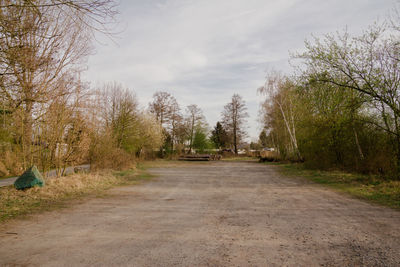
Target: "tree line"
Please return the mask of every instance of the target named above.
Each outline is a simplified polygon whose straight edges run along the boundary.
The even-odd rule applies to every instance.
[[[21,0],[12,1],[2,0],[0,4],[0,131],[0,176],[16,175],[35,163],[44,171],[55,168],[60,176],[66,166],[89,162],[94,167],[112,167],[126,165],[135,154],[162,144],[162,129],[150,114],[139,110],[135,95],[117,83],[107,84],[100,88],[91,88],[79,79],[80,74],[85,67],[85,62],[92,49],[92,42],[95,32],[101,32],[105,34],[112,34],[108,26],[113,22],[117,13],[115,2],[110,0],[67,1],[57,0],[37,0],[33,1]]]
[[[316,38],[305,42],[305,52],[290,56],[298,63],[295,74],[288,76],[274,70],[268,73],[265,84],[258,91],[267,97],[262,106],[262,117],[265,127],[262,133],[268,145],[277,149],[284,160],[303,161],[309,167],[326,169],[335,168],[358,172],[379,174],[385,177],[400,179],[400,81],[399,54],[400,48],[398,18],[392,18],[380,24],[376,23],[369,27],[360,35],[352,35],[346,31],[333,34],[326,34],[322,39]]]
[[[218,122],[210,134],[209,126],[204,116],[202,109],[195,104],[188,105],[183,112],[175,97],[169,93],[164,91],[158,91],[153,96],[153,100],[149,104],[149,110],[156,118],[162,127],[165,138],[163,145],[160,148],[160,156],[187,153],[192,153],[194,149],[200,153],[212,149],[232,149],[237,154],[239,145],[243,142],[246,135],[246,120],[247,116],[245,101],[237,94],[233,95],[230,102],[225,105],[221,114],[221,122]]]
[[[230,121],[228,112],[224,121],[224,136],[216,143],[210,139],[208,125],[201,109],[195,104],[187,106],[183,115],[175,98],[167,92],[156,92],[148,108],[144,110],[140,108],[135,93],[117,82],[109,83],[93,88],[79,78],[84,69],[87,58],[92,52],[92,44],[96,31],[109,35],[113,33],[109,27],[114,21],[117,14],[115,2],[110,0],[67,1],[59,0],[0,0],[0,176],[18,175],[35,163],[42,171],[56,169],[58,175],[62,175],[66,167],[83,163],[90,163],[93,168],[120,168],[131,164],[136,157],[152,157],[156,151],[161,156],[176,153],[191,153],[195,149],[200,152],[216,146],[223,147],[233,144],[236,149],[243,135],[240,116],[234,115]],[[240,102],[239,106],[245,104],[238,95],[231,99]],[[245,108],[233,105],[232,109],[237,111]]]

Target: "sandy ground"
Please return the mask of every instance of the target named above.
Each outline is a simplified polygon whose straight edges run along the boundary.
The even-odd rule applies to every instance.
[[[110,266],[116,265],[137,266],[400,266],[400,212],[366,203],[342,195],[303,180],[282,177],[276,171],[276,167],[254,163],[232,162],[215,162],[151,169],[152,173],[159,176],[152,181],[141,185],[114,189],[111,197],[92,199],[64,210],[37,215],[29,219],[9,223],[0,230],[0,265],[78,266],[83,265]]]

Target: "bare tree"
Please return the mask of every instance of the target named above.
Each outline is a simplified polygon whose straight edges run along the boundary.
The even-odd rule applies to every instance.
[[[297,138],[296,133],[296,122],[295,118],[294,105],[291,93],[291,87],[293,86],[287,78],[278,72],[273,71],[268,74],[266,81],[263,87],[258,88],[259,93],[265,94],[267,98],[264,104],[264,108],[268,109],[266,106],[270,103],[277,106],[283,119],[286,129],[290,139],[291,149],[300,161],[302,158],[298,146]]]
[[[160,147],[163,144],[164,140],[163,130],[161,126],[152,114],[145,113],[141,113],[138,117],[139,118],[138,122],[137,129],[135,136],[135,142],[136,152],[137,156],[141,157],[145,153],[149,151],[151,152],[155,149]]]
[[[234,147],[235,154],[238,154],[238,146],[240,142],[246,136],[245,125],[247,116],[248,118],[248,113],[246,112],[247,108],[244,101],[240,95],[234,94],[232,97],[231,102],[225,105],[222,114],[222,122],[224,127],[228,132],[232,139],[232,143]]]
[[[92,30],[89,26],[91,18],[88,10],[84,10],[90,6],[77,1],[0,1],[0,89],[7,100],[11,113],[19,110],[21,125],[19,130],[23,157],[25,166],[32,164],[33,159],[32,148],[32,129],[34,121],[38,119],[36,115],[39,104],[46,103],[59,96],[55,95],[60,90],[54,90],[60,80],[76,69],[78,64],[90,53],[90,40],[92,36]],[[91,10],[95,13],[100,15],[100,11]],[[61,94],[69,94],[64,90]],[[82,4],[78,10],[79,3]]]
[[[164,139],[162,127],[153,114],[139,111],[138,107],[138,103],[134,93],[129,90],[124,88],[116,82],[105,84],[103,88],[97,91],[92,100],[91,107],[93,114],[90,114],[91,125],[94,128],[92,141],[90,149],[90,158],[91,162],[96,168],[107,166],[113,168],[120,168],[124,166],[129,166],[133,161],[135,156],[141,157],[148,152],[152,153],[154,148],[161,146]]]
[[[169,118],[170,120],[170,127],[171,143],[171,148],[172,152],[173,152],[175,148],[175,144],[178,142],[177,137],[179,134],[179,130],[180,126],[183,122],[183,118],[180,112],[180,108],[178,103],[174,97],[171,102]]]
[[[103,98],[107,101],[104,104],[104,118],[106,127],[110,129],[117,148],[124,149],[129,152],[133,152],[134,147],[132,139],[136,131],[136,127],[138,123],[138,102],[134,93],[127,88],[123,88],[123,86],[116,82],[104,84],[103,93],[102,91]]]
[[[6,10],[11,8],[28,9],[33,9],[40,15],[42,11],[41,9],[50,7],[60,9],[62,15],[73,18],[74,21],[78,23],[83,23],[95,31],[99,31],[107,34],[111,34],[109,26],[115,22],[115,16],[118,14],[116,1],[112,0],[85,0],[87,1],[79,0],[41,0],[37,1],[31,0],[21,0],[17,1],[3,0],[0,3],[0,10]]]
[[[87,99],[87,88],[80,80],[70,76],[68,79],[60,80],[54,89],[60,92],[54,93],[58,96],[45,103],[39,103],[34,115],[35,119],[33,123],[32,138],[32,155],[34,162],[39,163],[43,171],[49,170],[51,168],[55,167],[58,175],[62,175],[66,166],[78,164],[84,162],[88,155],[89,138],[85,104]]]
[[[172,134],[167,132],[167,129],[173,128],[171,124],[172,120],[175,127],[175,122],[177,118],[176,116],[173,116],[173,114],[176,115],[179,109],[176,99],[168,92],[159,91],[153,94],[153,101],[149,103],[149,109],[150,113],[154,114],[155,117],[162,127],[164,127],[164,131],[165,135]],[[161,146],[159,152],[162,157],[164,153],[164,148],[165,147]],[[172,142],[173,144],[173,139]]]
[[[170,121],[171,106],[175,104],[176,102],[175,98],[170,94],[171,93],[166,92],[159,91],[153,94],[153,101],[149,103],[149,109],[150,113],[154,114],[156,118],[160,123],[163,127],[164,126]]]
[[[186,118],[187,124],[187,129],[189,144],[189,153],[191,153],[192,152],[194,135],[195,133],[195,128],[204,124],[205,119],[201,109],[197,106],[197,105],[193,104],[186,107],[187,114]]]

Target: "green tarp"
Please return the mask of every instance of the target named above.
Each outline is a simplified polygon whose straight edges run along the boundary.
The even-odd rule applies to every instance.
[[[32,167],[25,171],[14,183],[15,188],[19,190],[20,190],[33,187],[37,185],[38,186],[42,187],[45,183],[43,178],[36,166],[32,166]]]

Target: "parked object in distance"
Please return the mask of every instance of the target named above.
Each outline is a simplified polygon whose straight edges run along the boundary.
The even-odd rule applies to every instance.
[[[222,149],[220,153],[222,154],[222,156],[226,157],[230,157],[235,155],[235,153],[233,149]]]
[[[246,155],[247,153],[247,151],[243,149],[239,149],[238,151],[238,155]]]
[[[275,148],[264,147],[262,150],[263,151],[275,151]]]
[[[29,188],[36,186],[43,187],[45,184],[43,177],[40,173],[36,166],[34,165],[23,173],[14,183],[14,187],[19,190],[21,190]]]
[[[221,155],[207,154],[190,154],[186,155],[183,155],[179,157],[179,160],[192,161],[208,161],[219,160],[223,157]]]

